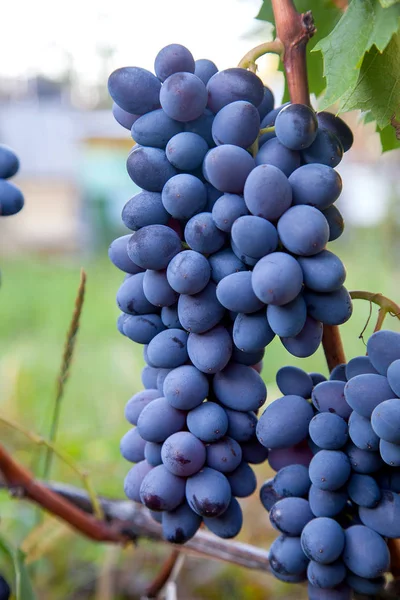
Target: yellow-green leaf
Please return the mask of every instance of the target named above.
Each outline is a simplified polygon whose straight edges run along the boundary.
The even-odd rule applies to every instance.
[[[25,555],[19,548],[15,548],[2,536],[0,536],[0,552],[9,564],[14,576],[14,581],[12,588],[16,600],[38,600],[33,590],[25,563]]]

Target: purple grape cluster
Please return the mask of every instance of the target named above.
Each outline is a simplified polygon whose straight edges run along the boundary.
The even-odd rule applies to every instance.
[[[260,489],[261,502],[269,513],[271,523],[281,534],[272,544],[270,552],[271,569],[276,577],[284,581],[297,582],[309,580],[309,598],[317,600],[333,599],[348,600],[353,592],[373,597],[385,586],[385,573],[389,570],[390,558],[387,541],[400,536],[400,333],[384,330],[375,333],[368,339],[367,356],[359,356],[333,370],[329,380],[316,373],[308,374],[297,367],[284,367],[277,372],[277,384],[283,396],[270,404],[260,418],[257,427],[257,438],[269,451],[269,464],[277,472],[274,478],[266,481]]]

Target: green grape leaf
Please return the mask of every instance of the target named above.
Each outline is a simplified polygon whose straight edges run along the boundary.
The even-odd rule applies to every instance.
[[[400,0],[379,0],[381,5],[383,8],[387,8],[395,4],[400,3]]]
[[[362,64],[359,78],[355,87],[349,90],[341,97],[339,111],[344,112],[356,109],[364,111],[369,111],[371,116],[376,120],[379,128],[383,129],[389,124],[391,119],[400,117],[400,76],[398,70],[400,51],[400,35],[394,35],[384,52],[380,53],[375,46],[366,54]]]
[[[317,29],[316,34],[312,37],[307,46],[307,66],[310,91],[318,96],[324,90],[326,85],[323,73],[323,63],[321,53],[312,52],[313,48],[317,45],[318,41],[327,36],[331,31],[340,17],[342,13],[332,0],[296,0],[295,4],[297,11],[303,13],[311,9]],[[274,23],[274,17],[271,4],[271,0],[264,0],[260,10],[257,16],[257,19]],[[289,98],[286,84],[283,102],[286,102]],[[280,69],[283,70],[283,65],[280,63]]]
[[[382,152],[389,151],[395,149],[400,149],[400,140],[396,136],[396,130],[391,124],[382,129],[377,128],[377,132],[379,133],[382,147]]]
[[[327,88],[321,108],[326,108],[338,100],[356,86],[365,54],[374,46],[382,53],[387,46],[393,35],[398,29],[400,16],[400,6],[393,6],[387,9],[383,9],[377,0],[353,0],[332,32],[315,46],[315,51],[322,51],[324,63],[324,71],[327,81]]]
[[[0,552],[5,558],[14,574],[14,579],[13,592],[16,600],[37,600],[37,597],[34,592],[31,584],[30,579],[25,563],[25,555],[19,548],[15,548],[2,536],[0,536]]]

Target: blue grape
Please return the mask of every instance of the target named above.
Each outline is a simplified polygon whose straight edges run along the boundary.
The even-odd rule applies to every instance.
[[[178,294],[169,284],[165,270],[159,271],[151,270],[147,270],[144,275],[143,282],[143,291],[146,298],[153,305],[158,307],[169,306],[175,304],[178,298]]]
[[[275,137],[266,141],[259,150],[255,158],[256,165],[264,165],[262,164],[273,165],[279,169],[288,177],[296,170],[300,167],[301,162],[299,153],[286,147]]]
[[[300,539],[299,537],[292,537],[281,535],[273,541],[269,551],[269,557],[270,565],[273,571],[281,575],[293,575],[302,573],[307,569],[308,560],[302,549]]]
[[[303,497],[307,496],[311,483],[308,473],[308,469],[304,465],[298,464],[293,464],[285,467],[278,471],[273,480],[273,488],[280,497]]]
[[[129,274],[133,275],[144,271],[142,268],[134,263],[129,257],[127,252],[128,242],[131,237],[131,233],[120,237],[114,240],[111,244],[108,250],[108,255],[112,263],[119,269]]]
[[[383,490],[381,499],[377,507],[372,508],[360,507],[359,514],[361,520],[363,524],[378,533],[382,536],[390,538],[396,538],[400,537],[400,495],[388,490]]]
[[[279,306],[271,304],[268,306],[266,314],[269,325],[274,333],[281,337],[293,337],[299,334],[302,330],[306,322],[307,314],[307,308],[303,297],[300,293],[297,297],[287,304]]]
[[[292,202],[292,193],[290,184],[286,176],[280,169],[272,165],[266,164],[262,164],[255,167],[251,172],[246,180],[244,188],[244,196],[245,202],[249,210],[253,215],[261,217],[270,221],[275,221],[280,218],[290,206]]]
[[[235,346],[234,345],[232,353],[232,362],[247,366],[254,367],[263,360],[264,353],[264,349],[260,349],[252,352],[244,352]],[[260,370],[255,370],[260,374]]]
[[[248,266],[253,267],[255,266],[259,259],[253,258],[249,256],[244,254],[238,249],[233,240],[231,240],[231,248],[235,255]]]
[[[226,474],[228,480],[231,488],[232,495],[238,497],[248,497],[254,492],[257,486],[257,482],[255,474],[252,468],[247,464],[249,463],[243,461],[234,471]]]
[[[339,524],[331,518],[323,517],[318,517],[309,522],[305,527],[301,535],[301,545],[303,550],[308,558],[322,564],[328,564],[332,563],[338,559],[342,553],[345,543],[345,533]]]
[[[165,269],[173,257],[181,251],[181,241],[175,231],[164,225],[149,225],[137,231],[133,234],[128,242],[128,256],[138,265],[146,269],[158,270]]]
[[[232,240],[236,247],[240,253],[257,259],[262,257],[275,251],[278,245],[278,235],[275,227],[268,221],[258,216],[245,215],[236,219],[232,226],[231,233]]]
[[[374,368],[382,375],[386,375],[388,369],[393,361],[400,359],[400,335],[399,333],[386,330],[381,330],[371,335],[367,343],[367,354]]]
[[[187,220],[204,209],[207,199],[207,195],[205,187],[199,178],[187,173],[183,173],[174,176],[167,181],[162,191],[162,203],[170,215],[177,219]]]
[[[162,522],[163,512],[155,511],[151,511],[150,509],[149,513],[153,520],[158,523],[161,524],[162,524]]]
[[[172,288],[180,294],[188,294],[192,295],[201,292],[208,284],[210,277],[210,267],[206,258],[200,253],[190,250],[186,250],[176,255],[170,262],[167,269],[167,275],[168,281]]]
[[[351,600],[352,595],[351,592],[351,588],[345,584],[338,585],[333,588],[327,588],[325,589],[319,588],[309,583],[308,586],[308,600]]]
[[[274,109],[273,109],[263,117],[261,124],[261,128],[272,126],[275,124],[276,118],[280,111],[284,108],[290,104],[290,102],[288,102],[284,104],[279,106]]]
[[[177,173],[176,169],[170,164],[163,149],[138,146],[129,154],[127,161],[127,170],[130,177],[134,183],[145,190],[153,192],[161,192],[163,187],[167,181]]]
[[[326,377],[320,373],[316,372],[310,372],[309,374],[313,382],[313,386],[317,386],[316,385],[325,381],[327,381]]]
[[[251,313],[257,312],[264,306],[262,301],[255,295],[252,285],[252,274],[248,271],[232,273],[220,281],[217,287],[216,292],[217,298],[221,305],[229,310],[236,312]]]
[[[218,324],[224,315],[225,309],[219,301],[216,291],[216,287],[213,282],[209,282],[205,288],[199,293],[191,295],[181,295],[178,302],[178,313],[179,319],[185,329],[190,332],[199,334],[208,331]]]
[[[146,406],[152,401],[160,397],[160,392],[156,389],[147,389],[139,392],[134,395],[128,402],[125,408],[125,418],[133,425],[137,425],[138,419],[140,414],[144,408]]]
[[[186,498],[189,505],[198,515],[205,517],[218,517],[226,511],[231,501],[231,489],[227,478],[220,472],[207,467],[195,475],[188,478],[186,484]]]
[[[335,491],[323,490],[314,485],[311,485],[309,493],[309,501],[311,510],[316,517],[333,517],[342,512],[346,505],[348,499],[348,495],[346,489],[340,489]]]
[[[305,105],[299,104],[290,104],[282,109],[277,116],[275,122],[275,133],[280,142],[285,146],[293,150],[301,150],[310,146],[316,138],[318,125],[317,119],[313,109]]]
[[[135,315],[140,314],[149,314],[157,311],[156,307],[147,299],[144,293],[144,279],[145,273],[139,273],[134,275],[122,283],[117,293],[117,303],[120,310],[127,314]]]
[[[160,368],[158,369],[157,382],[157,388],[160,392],[160,396],[164,396],[163,391],[164,382],[167,376],[173,369],[165,368]]]
[[[141,378],[143,386],[147,389],[155,389],[156,387],[157,377],[159,369],[146,365],[143,369],[141,374]]]
[[[160,92],[160,102],[162,107],[169,117],[180,122],[186,122],[194,120],[200,117],[206,107],[207,101],[207,91],[205,85],[198,77],[191,73],[185,72],[179,72],[171,75],[165,80]]]
[[[265,447],[278,449],[285,448],[303,441],[307,437],[309,424],[313,416],[313,410],[309,403],[302,396],[292,395],[288,395],[274,401],[268,405],[259,420],[257,427],[257,436],[259,440]]]
[[[213,443],[208,445],[206,449],[207,459],[207,466],[221,472],[226,473],[234,471],[239,465],[242,459],[242,451],[240,446],[237,441],[226,436]]]
[[[348,480],[351,472],[351,466],[349,458],[344,452],[333,450],[321,450],[312,458],[309,469],[309,473],[312,484],[323,490],[335,491],[342,487]]]
[[[327,325],[339,325],[347,322],[351,315],[353,310],[351,297],[346,288],[343,286],[337,290],[329,292],[316,292],[309,290],[305,290],[304,296],[307,306],[308,314],[315,319]]]
[[[0,216],[10,216],[16,214],[23,208],[24,204],[24,198],[22,193],[19,188],[12,183],[11,182],[0,179]]]
[[[262,406],[266,399],[267,393],[265,384],[259,374],[251,367],[236,363],[232,363],[216,374],[213,380],[213,387],[215,395],[220,403],[229,408],[235,410],[248,411],[255,410]]]
[[[332,370],[329,377],[329,380],[347,382],[346,369],[347,364],[340,364],[336,366],[332,369]]]
[[[386,582],[384,577],[380,577],[371,579],[362,578],[350,572],[347,576],[346,582],[356,593],[373,597],[381,591],[384,587]]]
[[[131,130],[132,137],[136,143],[142,146],[148,146],[156,148],[164,149],[171,138],[177,134],[183,132],[183,124],[170,118],[161,108],[148,113],[142,116],[133,123]]]
[[[156,335],[149,344],[148,351],[148,355],[154,366],[164,368],[175,368],[185,363],[188,359],[187,346],[187,333],[179,329],[167,329]]]
[[[210,78],[207,85],[208,99],[208,106],[215,114],[225,106],[240,100],[249,102],[257,107],[261,104],[264,96],[264,87],[260,78],[250,71],[240,68],[231,68],[220,71]]]
[[[286,497],[276,502],[272,507],[269,516],[272,526],[279,531],[287,535],[294,536],[299,536],[307,523],[311,521],[314,517],[310,509],[308,501],[303,498],[295,497]]]
[[[344,228],[344,221],[340,211],[333,205],[322,211],[328,223],[329,227],[329,241],[333,241],[337,239],[342,235]]]
[[[190,410],[200,405],[207,396],[209,391],[209,385],[207,377],[197,369],[190,365],[183,365],[169,372],[164,381],[163,390],[164,396],[173,407],[182,410]]]
[[[293,355],[300,358],[304,358],[310,356],[316,352],[322,340],[323,328],[322,323],[308,316],[307,316],[305,324],[301,332],[297,336],[291,337],[284,337],[280,339],[285,348]]]
[[[169,215],[162,204],[161,197],[161,193],[142,191],[129,200],[125,205],[122,212],[122,221],[128,228],[134,231],[148,225],[159,224],[166,225],[168,221]]]
[[[129,113],[140,115],[158,108],[160,104],[159,97],[161,87],[161,83],[152,73],[145,69],[138,67],[125,67],[115,70],[110,76],[108,82],[108,89],[111,97],[122,109]]]
[[[159,397],[148,404],[141,412],[138,418],[137,425],[141,437],[147,441],[159,443],[164,441],[171,435],[181,430],[185,422],[185,413],[172,407],[165,398]]]
[[[392,467],[400,467],[400,446],[396,444],[381,439],[379,448],[380,450],[380,454],[385,463],[386,463]]]
[[[216,226],[223,231],[229,233],[231,230],[233,223],[240,217],[248,214],[248,211],[244,201],[243,197],[235,194],[223,194],[215,203],[212,209],[212,216]]]
[[[274,104],[274,96],[272,91],[266,86],[264,86],[264,96],[261,102],[257,107],[257,109],[260,115],[261,120],[268,114],[273,110]]]
[[[215,442],[223,437],[226,433],[228,429],[228,418],[226,413],[221,406],[213,402],[208,401],[193,409],[187,414],[187,425],[190,432],[205,443]]]
[[[400,492],[400,473],[398,469],[386,468],[375,474],[374,476],[380,488],[392,491],[398,493]]]
[[[371,373],[367,373],[352,378],[346,385],[344,389],[346,400],[350,407],[362,416],[370,418],[374,409],[383,401],[393,398],[393,393],[385,377],[381,375]]]
[[[400,444],[400,430],[399,426],[400,418],[400,400],[396,398],[392,399],[389,399],[382,402],[372,411],[371,422],[372,427],[377,436],[382,439],[393,444]]]
[[[146,476],[153,468],[145,459],[132,467],[129,471],[125,478],[124,483],[124,491],[126,496],[131,500],[137,502],[141,502],[140,493],[140,488],[143,481]]]
[[[188,171],[192,171],[200,167],[205,156],[209,148],[205,140],[198,134],[190,132],[182,132],[175,135],[169,140],[166,149],[166,155],[171,164],[178,169]]]
[[[300,167],[293,172],[289,178],[289,182],[292,188],[293,200],[293,205],[310,205],[321,210],[328,209],[339,197],[342,190],[342,180],[339,174],[331,167],[323,164],[308,164]]]
[[[165,540],[171,543],[178,544],[183,544],[193,537],[199,528],[202,520],[200,516],[195,513],[185,502],[172,511],[164,511],[162,514],[162,532]]]
[[[211,270],[211,278],[215,283],[219,283],[224,277],[233,273],[246,270],[246,268],[242,261],[233,253],[231,249],[226,248],[208,257]]]
[[[301,268],[295,258],[283,252],[276,252],[270,254],[259,260],[254,269],[252,275],[252,286],[257,297],[266,304],[283,305],[294,300],[299,293],[302,287],[303,280]]]
[[[120,451],[123,457],[128,461],[137,463],[145,459],[144,450],[146,441],[142,439],[137,428],[133,428],[126,433],[122,438],[120,444]]]
[[[364,474],[354,473],[351,477],[348,483],[347,488],[350,499],[359,506],[363,506],[369,508],[377,507],[381,497],[381,493],[378,485],[373,477]]]
[[[335,134],[328,130],[324,129],[319,129],[315,138],[312,144],[302,152],[302,157],[305,162],[310,164],[314,163],[326,165],[332,167],[336,167],[340,162],[343,156],[343,147],[340,141]]]
[[[206,460],[206,449],[203,443],[195,436],[191,432],[179,431],[168,437],[163,444],[161,454],[163,463],[168,470],[175,475],[185,477],[195,474],[202,468]],[[207,453],[207,462],[208,460],[208,451]]]
[[[144,450],[145,459],[150,465],[155,466],[162,464],[161,452],[162,448],[162,443],[150,442],[146,442]]]
[[[235,318],[233,330],[233,341],[237,348],[244,352],[253,352],[262,349],[270,343],[275,336],[265,316],[265,311],[261,311],[250,314],[239,313]]]
[[[185,131],[194,133],[200,135],[206,142],[210,148],[214,146],[214,144],[211,131],[214,118],[214,114],[209,110],[205,108],[205,111],[196,119],[192,121],[185,123]]]
[[[263,506],[267,512],[270,512],[275,503],[282,499],[284,497],[277,493],[274,487],[274,479],[271,478],[265,481],[262,485],[260,489],[260,500]]]
[[[204,517],[204,523],[207,528],[216,535],[221,538],[226,539],[232,538],[238,535],[242,527],[243,521],[243,516],[241,508],[238,502],[235,498],[232,498],[228,507],[223,514],[217,517],[208,518]]]
[[[280,391],[284,395],[297,395],[307,399],[311,397],[313,386],[313,382],[310,376],[300,368],[292,366],[286,366],[279,369],[276,375],[276,382]]]
[[[169,44],[161,49],[158,53],[155,60],[154,67],[155,72],[159,80],[163,82],[172,74],[180,72],[185,72],[194,73],[195,69],[195,61],[190,51],[185,46],[178,44]]]
[[[373,578],[380,576],[389,569],[390,561],[390,556],[388,548],[385,542],[380,535],[371,529],[361,525],[356,525],[348,528],[345,532],[345,545],[343,555],[344,562],[348,569],[360,577]]]
[[[208,59],[197,59],[195,62],[195,72],[194,70],[195,75],[199,77],[203,82],[206,86],[211,77],[218,72],[218,69],[214,62]]]
[[[5,578],[1,575],[0,576],[0,596],[1,600],[8,600],[11,596],[11,589],[8,583]]]
[[[247,442],[241,443],[242,453],[242,459],[247,462],[251,464],[261,464],[268,458],[269,450],[262,445],[258,440],[255,435],[252,439]]]
[[[212,149],[206,154],[203,164],[203,172],[206,180],[221,192],[228,193],[241,194],[245,186],[245,182],[255,166],[255,161],[247,151],[240,147],[228,144],[225,144]]]
[[[178,507],[184,499],[185,495],[185,480],[174,475],[163,465],[158,465],[151,470],[144,478],[140,487],[140,498],[143,504],[148,508],[152,510],[157,510],[170,511]]]
[[[139,115],[131,114],[124,110],[120,107],[114,102],[112,108],[112,112],[115,119],[121,126],[130,131],[134,122],[141,116]]]
[[[379,470],[384,465],[378,452],[361,450],[351,442],[349,442],[346,448],[346,452],[350,461],[353,471],[364,474],[373,473]]]
[[[186,242],[192,250],[206,254],[217,252],[224,245],[225,239],[225,233],[217,228],[213,221],[211,213],[203,212],[194,216],[187,222],[184,233]]]
[[[359,356],[349,360],[346,366],[346,376],[347,380],[348,380],[358,375],[368,373],[377,373],[367,356]]]
[[[347,571],[344,565],[341,561],[337,561],[328,565],[318,563],[318,562],[311,560],[307,569],[307,576],[310,584],[318,588],[326,589],[329,588],[333,588],[339,584],[345,579]]]
[[[256,107],[249,102],[243,101],[235,101],[221,108],[215,116],[212,127],[212,134],[214,141],[217,145],[230,144],[241,147],[245,149],[252,145],[258,136],[260,125],[260,116]]]
[[[312,256],[303,257],[299,257],[298,260],[303,272],[304,284],[311,290],[318,292],[332,292],[340,289],[344,282],[346,277],[346,270],[341,260],[334,254],[326,250],[322,250],[321,252]]]
[[[388,382],[390,386],[398,397],[400,397],[400,358],[392,362],[389,367],[387,371],[387,376]]]
[[[223,326],[218,326],[202,334],[189,333],[187,348],[189,357],[194,366],[204,373],[211,374],[222,370],[228,363],[232,354],[232,340],[228,331]]]
[[[306,571],[301,572],[303,573],[295,574],[289,574],[279,573],[273,569],[270,564],[270,570],[272,574],[273,574],[275,578],[286,583],[300,583],[306,581]]]
[[[312,394],[312,402],[319,412],[326,412],[335,413],[346,420],[349,418],[352,411],[350,406],[347,404],[344,393],[345,387],[345,383],[341,381],[325,381],[314,387]]]
[[[7,179],[14,176],[18,172],[20,164],[17,156],[12,149],[7,146],[3,144],[0,144],[0,179]]]
[[[239,442],[245,442],[250,440],[254,436],[257,423],[257,418],[254,412],[250,411],[244,412],[225,408],[228,419],[228,426],[227,435],[235,440]]]
[[[277,225],[278,233],[282,244],[288,251],[303,256],[311,256],[317,254],[323,250],[329,238],[329,226],[327,221],[323,214],[317,209],[313,207],[305,205],[296,205],[288,209],[280,218]]]
[[[177,304],[171,306],[167,307],[163,307],[161,310],[161,319],[166,328],[183,328],[179,320],[178,315],[177,308]],[[168,272],[167,275],[168,277]]]
[[[349,150],[353,143],[353,135],[351,130],[345,122],[339,117],[329,112],[323,111],[316,114],[317,118],[319,130],[327,130],[332,132],[340,141],[342,145],[345,152]]]
[[[320,448],[328,450],[337,450],[343,447],[346,443],[348,439],[348,427],[346,421],[336,414],[327,412],[323,412],[314,416],[309,425],[309,434],[314,443]]]
[[[153,338],[165,329],[160,317],[156,314],[144,314],[142,315],[132,315],[128,316],[123,325],[123,331],[124,335],[133,341],[140,344],[149,344]]]

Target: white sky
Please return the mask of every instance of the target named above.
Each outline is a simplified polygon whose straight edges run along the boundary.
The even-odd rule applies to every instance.
[[[262,0],[165,0],[70,0],[66,3],[52,0],[13,0],[2,4],[2,32],[0,38],[0,74],[17,77],[40,72],[51,76],[61,73],[72,58],[75,70],[89,83],[99,78],[98,50],[108,45],[116,48],[116,53],[110,64],[111,69],[125,65],[136,65],[152,69],[155,56],[164,45],[175,42],[188,46],[195,58],[211,58],[220,69],[236,65],[238,61],[249,48],[268,38],[268,26],[254,20]],[[250,40],[242,37],[252,35]]]

